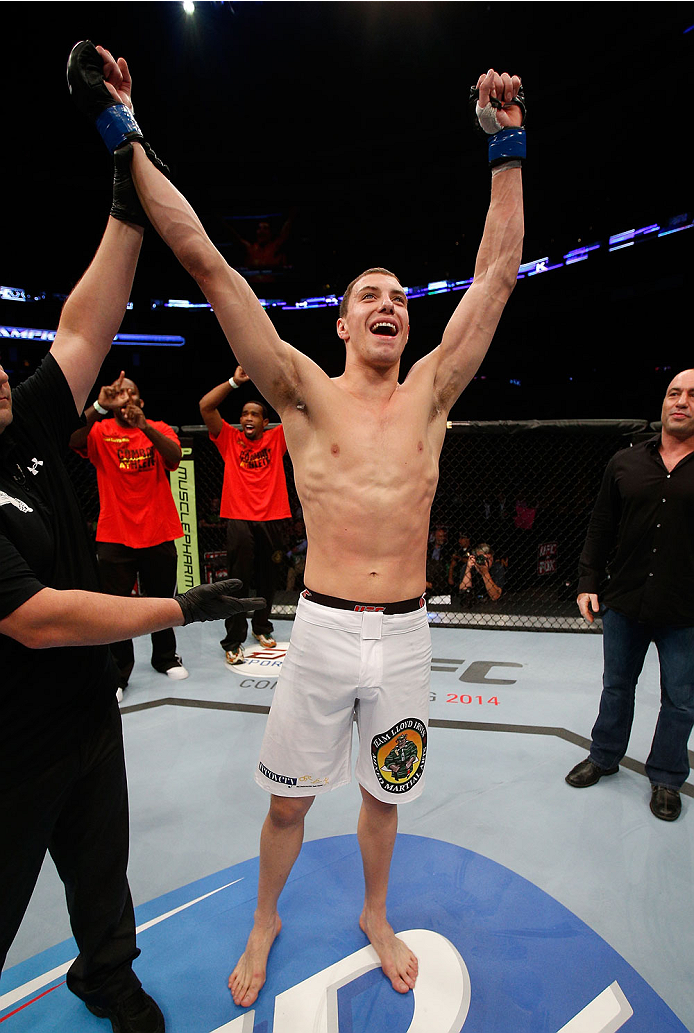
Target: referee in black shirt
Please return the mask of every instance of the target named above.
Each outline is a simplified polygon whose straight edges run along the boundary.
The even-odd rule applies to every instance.
[[[591,518],[579,564],[578,609],[590,623],[599,609],[598,592],[606,572],[609,577],[602,591],[604,668],[603,689],[589,757],[574,767],[565,778],[570,785],[581,788],[595,784],[602,776],[616,773],[627,748],[633,719],[636,686],[650,642],[655,641],[659,656],[661,679],[661,708],[645,770],[651,782],[650,810],[657,818],[673,822],[681,812],[680,788],[689,774],[687,744],[694,721],[694,368],[679,373],[669,385],[663,402],[661,434],[633,448],[618,452],[609,462]]]
[[[23,917],[48,850],[64,883],[71,925],[79,953],[66,974],[67,985],[96,1016],[109,1018],[116,1033],[165,1033],[165,1019],[158,1005],[144,990],[131,965],[138,955],[134,911],[126,874],[129,832],[126,777],[120,714],[116,700],[117,675],[106,644],[202,620],[224,619],[242,610],[265,608],[265,600],[234,599],[239,581],[200,586],[172,598],[124,598],[100,593],[94,548],[62,458],[125,312],[139,255],[145,218],[129,178],[129,167],[116,162],[113,208],[95,258],[65,303],[52,346],[37,372],[11,391],[8,375],[0,364],[0,826],[5,846],[0,852],[0,970]]]

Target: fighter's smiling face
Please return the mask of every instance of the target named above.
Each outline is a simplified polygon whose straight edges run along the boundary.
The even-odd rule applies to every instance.
[[[390,367],[398,362],[406,343],[409,332],[409,319],[406,294],[396,278],[382,273],[367,273],[355,285],[351,293],[348,309],[344,317],[338,319],[337,332],[345,343],[347,350],[370,365],[378,367]]]
[[[268,423],[268,419],[264,417],[262,408],[259,404],[250,402],[245,405],[242,411],[240,422],[242,430],[246,437],[250,440],[256,440],[261,437]]]

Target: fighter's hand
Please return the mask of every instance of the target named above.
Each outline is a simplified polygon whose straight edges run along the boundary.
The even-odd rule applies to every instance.
[[[104,63],[103,68],[104,84],[109,92],[117,102],[123,104],[132,112],[133,106],[131,98],[132,82],[127,63],[125,59],[121,57],[116,60],[110,52],[101,46],[97,46],[96,50],[102,58]]]
[[[237,367],[233,376],[234,381],[238,384],[241,384],[250,381],[250,377],[245,372],[241,366],[237,366]]]
[[[594,623],[594,614],[599,614],[599,603],[597,594],[591,593],[580,593],[577,597],[577,604],[581,614],[588,623]]]
[[[261,598],[238,598],[236,594],[242,586],[242,581],[231,579],[209,584],[200,585],[174,597],[182,609],[185,625],[195,622],[202,622],[228,618],[237,614],[265,608],[267,602]]]
[[[523,120],[523,110],[518,104],[514,103],[521,86],[521,80],[517,75],[512,76],[508,73],[498,73],[493,69],[489,69],[487,73],[479,76],[476,86],[479,92],[478,107],[483,110],[492,101],[496,120],[502,128],[512,128],[521,127]],[[490,132],[482,122],[482,127],[486,132]],[[500,107],[494,102],[499,102]]]
[[[119,376],[111,385],[106,385],[101,387],[98,398],[99,404],[104,408],[113,411],[120,409],[128,403],[129,397],[128,391],[123,386],[123,382],[125,375],[122,370]]]

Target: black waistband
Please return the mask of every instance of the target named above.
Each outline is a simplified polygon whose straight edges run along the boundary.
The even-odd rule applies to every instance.
[[[402,614],[415,611],[425,606],[425,599],[424,594],[417,598],[390,603],[368,604],[334,597],[315,592],[306,588],[301,594],[306,599],[318,604],[334,608],[357,612],[381,612],[385,614]]]

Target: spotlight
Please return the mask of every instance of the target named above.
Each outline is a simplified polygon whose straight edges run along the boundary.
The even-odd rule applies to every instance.
[[[184,10],[186,14],[190,15],[194,14],[195,10],[195,5],[193,0],[184,0],[182,5]]]

